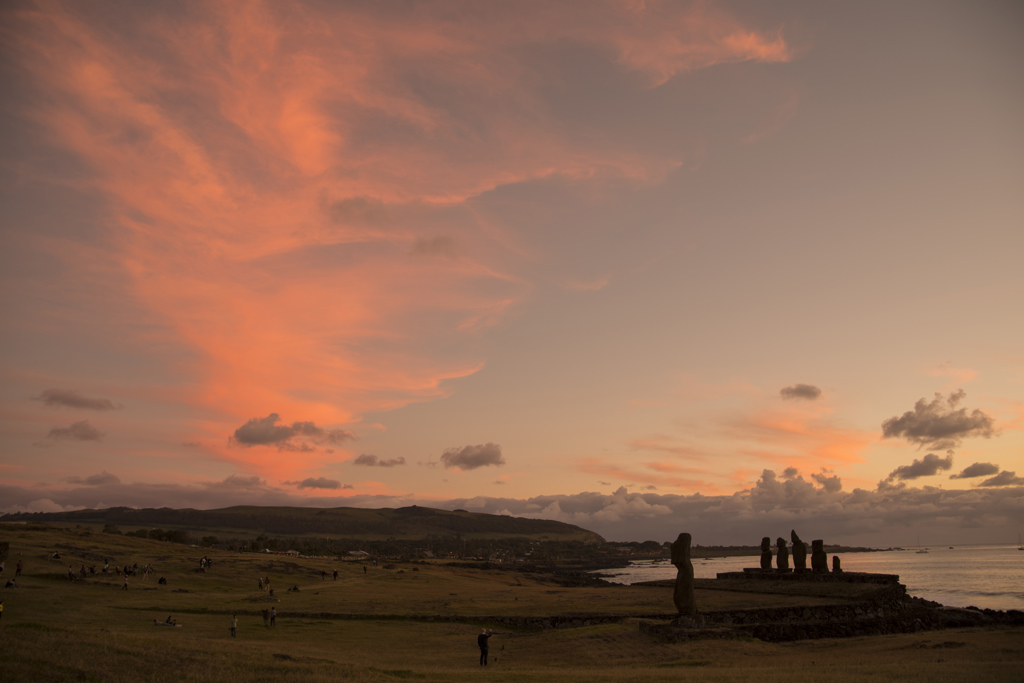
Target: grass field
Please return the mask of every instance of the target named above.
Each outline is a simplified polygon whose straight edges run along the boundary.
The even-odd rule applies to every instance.
[[[324,559],[209,550],[75,529],[42,529],[0,524],[0,540],[12,544],[2,580],[12,578],[19,557],[25,565],[19,588],[0,589],[5,608],[0,623],[0,681],[219,681],[223,680],[370,681],[424,680],[573,681],[739,681],[848,680],[1011,681],[1024,679],[1024,633],[1021,629],[940,631],[919,634],[772,644],[754,640],[702,641],[670,645],[644,635],[636,628],[639,616],[673,612],[670,589],[654,587],[567,588],[543,576],[432,565],[398,565],[392,570]],[[849,594],[790,595],[699,589],[696,595],[701,611],[793,604],[819,604],[850,599]],[[490,616],[622,615],[620,623],[561,629],[510,628],[488,620]],[[104,557],[113,565],[153,563],[156,572],[147,579],[131,577],[126,591],[119,576],[102,574],[71,582],[64,578],[69,566],[103,566]],[[499,632],[491,641],[491,666],[481,671],[475,637],[484,625]],[[261,612],[272,606],[278,612],[276,628],[264,628]],[[258,577],[269,577],[276,597],[258,591]],[[196,571],[203,553],[214,559],[210,572]],[[170,614],[178,620],[179,629],[154,625]],[[231,615],[238,614],[238,637],[229,636]],[[47,558],[59,550],[61,561]]]

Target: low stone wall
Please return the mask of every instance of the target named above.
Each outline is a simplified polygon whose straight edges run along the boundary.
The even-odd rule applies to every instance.
[[[728,626],[733,627],[774,623],[809,623],[884,617],[901,610],[895,607],[866,603],[853,604],[780,608],[767,608],[708,613],[703,615],[705,624],[711,626]]]
[[[277,612],[278,618],[328,619],[351,620],[392,620],[484,624],[496,623],[515,628],[534,629],[551,629],[576,628],[611,623],[618,623],[628,619],[641,619],[670,620],[676,615],[671,613],[636,615],[561,615],[545,616],[469,615],[382,615],[350,614],[319,612]]]
[[[868,602],[840,605],[740,610],[702,614],[698,617],[702,624],[696,628],[688,628],[673,621],[640,621],[639,628],[642,632],[672,642],[700,639],[751,637],[770,642],[842,637],[867,636],[954,628],[1015,625],[1024,625],[1024,612],[947,608],[921,599],[904,597],[905,589],[900,585],[898,590],[888,591],[877,599]]]

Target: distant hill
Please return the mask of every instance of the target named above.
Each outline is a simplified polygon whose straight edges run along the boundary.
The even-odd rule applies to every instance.
[[[316,535],[371,540],[386,539],[407,540],[460,537],[475,540],[521,537],[539,540],[603,543],[604,539],[595,533],[576,526],[556,521],[457,511],[450,511],[417,506],[394,509],[274,507],[236,506],[212,510],[157,508],[136,509],[121,507],[53,513],[17,513],[0,516],[0,522],[70,523],[84,525],[114,525],[121,527],[181,529],[197,533],[259,533],[269,535],[307,536]]]

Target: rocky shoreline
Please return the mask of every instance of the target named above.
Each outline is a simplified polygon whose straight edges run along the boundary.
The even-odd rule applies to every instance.
[[[869,636],[958,628],[1024,626],[1024,612],[1017,610],[996,610],[975,608],[950,608],[934,602],[908,596],[905,587],[897,582],[879,580],[885,585],[862,600],[845,604],[718,611],[698,614],[696,618],[677,617],[667,621],[641,621],[639,627],[642,632],[672,642],[696,639],[737,638],[752,637],[769,643],[812,639]],[[846,578],[874,584],[870,576],[858,577],[854,575]]]

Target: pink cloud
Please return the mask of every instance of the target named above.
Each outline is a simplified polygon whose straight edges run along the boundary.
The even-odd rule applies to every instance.
[[[680,424],[683,435],[658,435],[632,440],[633,450],[668,455],[671,459],[646,463],[645,467],[660,473],[683,472],[701,472],[723,482],[715,491],[738,491],[749,487],[767,465],[778,468],[795,467],[801,471],[811,472],[826,468],[863,463],[866,449],[878,440],[876,433],[842,425],[831,418],[831,408],[820,403],[787,404],[782,408],[762,408],[755,404],[737,411],[713,412]],[[690,467],[694,464],[715,463],[719,475]],[[620,472],[624,478],[641,481],[636,472]],[[731,470],[727,472],[720,467],[723,462],[730,463]],[[745,386],[741,386],[742,394],[748,393]],[[704,488],[687,488],[696,491]]]
[[[652,3],[644,10],[612,2],[580,8],[571,2],[528,6],[426,4],[400,14],[378,5],[311,5],[228,1],[187,6],[174,17],[158,5],[136,5],[109,22],[105,13],[60,2],[7,13],[20,64],[41,92],[26,112],[46,128],[54,144],[77,155],[91,169],[81,188],[104,198],[110,226],[96,267],[129,276],[129,296],[166,335],[157,341],[189,350],[173,370],[190,378],[178,399],[218,418],[197,427],[210,443],[221,443],[241,421],[271,413],[328,427],[357,423],[362,414],[446,395],[445,381],[473,374],[483,365],[472,338],[505,318],[532,290],[523,265],[531,256],[529,247],[466,208],[462,202],[501,185],[551,177],[655,179],[679,161],[642,155],[611,139],[577,141],[550,118],[538,86],[544,76],[520,56],[533,44],[566,40],[597,47],[619,63],[659,84],[681,72],[720,63],[789,59],[783,39],[751,29],[719,10]],[[222,458],[291,478],[329,457],[322,448],[281,459],[271,447],[233,448],[210,446]],[[88,245],[54,245],[72,261]],[[437,244],[442,225],[445,250],[416,250],[416,244]]]
[[[827,408],[792,408],[787,410],[761,411],[728,419],[723,424],[724,432],[742,444],[737,451],[779,466],[796,466],[804,471],[842,464],[863,463],[863,451],[878,439],[873,432],[841,426],[828,419]]]
[[[713,5],[695,3],[683,9],[676,3],[653,1],[634,5],[618,17],[621,22],[617,30],[610,27],[601,27],[611,32],[621,61],[632,68],[647,73],[654,83],[660,85],[676,74],[718,64],[748,61],[783,62],[791,60],[794,53],[781,35],[749,30],[741,26],[735,18]]]
[[[950,362],[943,362],[927,370],[926,375],[934,377],[942,377],[949,378],[953,384],[959,385],[973,380],[979,374],[975,370],[968,368],[962,368],[956,367]]]
[[[706,451],[693,444],[684,442],[674,436],[658,435],[639,439],[634,439],[631,443],[632,448],[639,450],[648,450],[666,453],[692,461],[696,460],[700,461],[706,459]]]
[[[585,472],[603,477],[609,477],[633,483],[651,485],[661,488],[668,488],[711,493],[722,493],[721,487],[706,480],[708,476],[717,476],[710,471],[693,468],[682,467],[670,462],[656,462],[640,463],[639,467],[634,464],[623,465],[612,463],[596,458],[585,458],[579,468]]]

